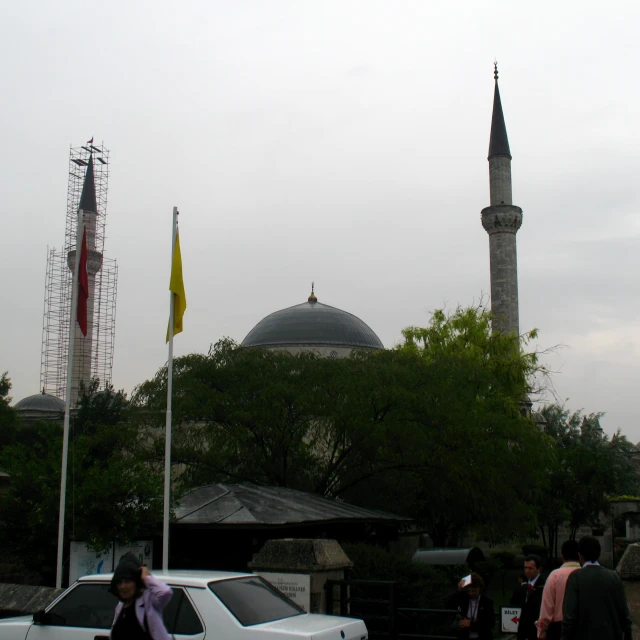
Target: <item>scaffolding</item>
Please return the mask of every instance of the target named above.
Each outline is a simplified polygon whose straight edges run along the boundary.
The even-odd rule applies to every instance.
[[[95,250],[103,255],[102,266],[96,275],[94,294],[92,339],[91,344],[91,377],[99,379],[99,390],[111,384],[115,335],[115,320],[118,268],[115,260],[104,257],[104,253],[109,169],[109,151],[104,146],[89,144],[70,147],[65,235],[63,249],[47,249],[47,260],[42,341],[40,387],[45,392],[65,400],[66,391],[72,285],[73,275],[68,266],[68,252],[75,252],[78,214],[78,208],[90,155],[93,155],[94,175],[97,208]]]

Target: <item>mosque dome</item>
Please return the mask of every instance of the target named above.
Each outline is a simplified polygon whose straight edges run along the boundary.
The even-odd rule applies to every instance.
[[[346,349],[384,349],[383,344],[371,328],[356,316],[347,312],[319,302],[312,290],[307,302],[274,312],[261,320],[247,335],[241,345],[245,347],[286,348],[324,347],[329,348],[336,347],[342,352]],[[338,355],[338,353],[331,352],[326,355]]]
[[[23,420],[30,421],[41,419],[44,420],[53,420],[62,419],[65,411],[65,405],[64,401],[57,397],[44,392],[29,396],[21,400],[13,406]]]

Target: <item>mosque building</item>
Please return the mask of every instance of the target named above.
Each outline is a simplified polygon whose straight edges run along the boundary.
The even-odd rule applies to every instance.
[[[490,205],[481,211],[482,224],[489,236],[491,295],[492,312],[494,317],[493,330],[519,335],[519,318],[516,235],[523,221],[522,209],[512,204],[511,155],[498,84],[498,72],[495,64],[494,73],[494,97],[488,157],[490,190]],[[299,304],[267,315],[245,337],[241,346],[286,350],[290,352],[311,351],[323,356],[334,357],[345,357],[354,349],[384,349],[382,342],[366,323],[350,313],[319,302],[313,290],[306,303]],[[526,414],[530,415],[530,403]]]
[[[488,158],[489,166],[490,205],[481,211],[482,224],[489,236],[491,294],[492,313],[494,317],[493,330],[519,334],[519,320],[516,235],[523,222],[522,209],[512,203],[511,155],[498,84],[497,64],[494,71],[494,96]],[[378,350],[385,348],[380,339],[364,321],[348,312],[318,301],[312,285],[312,291],[306,302],[271,313],[258,322],[242,341],[242,346],[284,350],[293,353],[311,351],[325,357],[346,357],[355,349]],[[24,399],[16,405],[17,412],[26,417],[44,410],[59,414],[60,402],[56,397],[42,393]],[[527,414],[532,415],[529,401]]]

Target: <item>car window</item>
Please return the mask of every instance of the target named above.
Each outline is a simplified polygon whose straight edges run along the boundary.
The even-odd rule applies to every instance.
[[[108,591],[109,584],[80,584],[67,594],[48,611],[48,624],[55,626],[84,627],[106,629],[110,628],[113,621],[115,609],[119,599]]]
[[[189,599],[183,589],[172,587],[173,594],[171,599],[163,611],[164,622],[168,632],[172,634],[191,635],[202,633],[203,629],[201,622]]]
[[[304,610],[280,592],[272,585],[259,576],[212,582],[207,585],[244,627],[304,614]]]

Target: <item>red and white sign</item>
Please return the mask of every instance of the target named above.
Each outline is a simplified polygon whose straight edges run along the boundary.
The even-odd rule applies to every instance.
[[[517,633],[518,625],[520,618],[521,608],[517,607],[503,607],[501,609],[501,629],[503,633]]]

